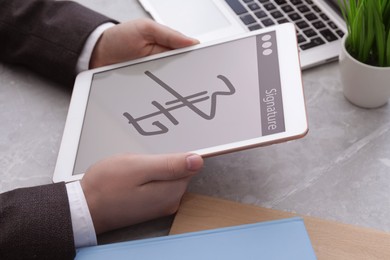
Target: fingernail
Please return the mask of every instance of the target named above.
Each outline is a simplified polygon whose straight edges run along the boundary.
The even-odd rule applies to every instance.
[[[194,154],[190,154],[192,155],[187,156],[186,160],[187,166],[187,170],[194,171],[200,170],[203,166],[203,159],[200,155]]]
[[[198,39],[186,36],[187,38],[188,39],[194,43],[192,44],[199,44],[200,42]]]

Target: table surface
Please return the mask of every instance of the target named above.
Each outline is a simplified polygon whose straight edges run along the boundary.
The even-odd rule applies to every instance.
[[[288,212],[235,202],[192,193],[188,193],[183,197],[181,205],[176,215],[169,234],[171,235],[197,231],[213,229],[274,220],[284,219],[298,216],[302,218],[317,258],[323,260],[332,260],[336,259],[351,260],[377,260],[390,259],[390,233],[380,231],[313,217],[303,216]]]
[[[292,212],[390,232],[390,106],[386,105],[380,108],[371,110],[359,108],[351,104],[344,98],[341,87],[338,62],[335,62],[303,71],[303,81],[306,99],[309,125],[309,133],[305,138],[280,144],[233,153],[206,159],[204,168],[199,175],[192,180],[189,190],[191,192],[259,206]],[[63,88],[22,68],[0,63],[0,192],[22,187],[51,183],[71,95],[71,91]],[[121,21],[148,16],[136,0],[81,0],[78,2]],[[168,234],[172,218],[165,218],[101,236],[99,242],[113,241]]]

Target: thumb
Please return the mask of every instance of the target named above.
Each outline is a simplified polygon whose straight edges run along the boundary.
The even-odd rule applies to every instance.
[[[203,167],[203,159],[200,155],[184,153],[185,154],[175,154],[153,155],[147,157],[147,162],[145,162],[145,165],[149,165],[146,171],[141,171],[143,182],[145,183],[153,181],[170,181],[190,177],[193,175]]]
[[[151,20],[144,20],[144,25],[142,29],[142,34],[153,43],[155,43],[167,49],[174,49],[181,48],[197,44],[199,44],[199,40],[189,37],[173,29],[161,24],[155,22]]]

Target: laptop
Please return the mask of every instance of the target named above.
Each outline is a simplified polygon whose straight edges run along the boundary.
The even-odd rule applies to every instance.
[[[288,22],[294,23],[297,31],[297,39],[300,52],[301,69],[308,68],[332,61],[337,60],[341,44],[341,40],[346,31],[346,27],[337,4],[339,0],[138,0],[151,17],[158,22],[166,25],[187,35],[198,39],[202,42],[210,41],[222,38]]]

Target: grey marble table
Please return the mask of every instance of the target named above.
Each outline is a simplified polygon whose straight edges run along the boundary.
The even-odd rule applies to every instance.
[[[204,168],[199,175],[192,180],[188,191],[225,199],[308,215],[390,232],[390,109],[389,105],[374,110],[361,109],[351,104],[343,97],[339,75],[339,66],[336,62],[304,71],[303,78],[310,131],[305,138],[286,143],[248,150],[206,159]],[[22,68],[0,63],[0,193],[16,188],[51,183],[56,160],[71,94],[70,90],[64,89]],[[173,217],[169,217],[102,235],[98,238],[101,243],[164,235],[168,232]],[[136,0],[81,0],[82,4],[122,21],[147,16]]]

